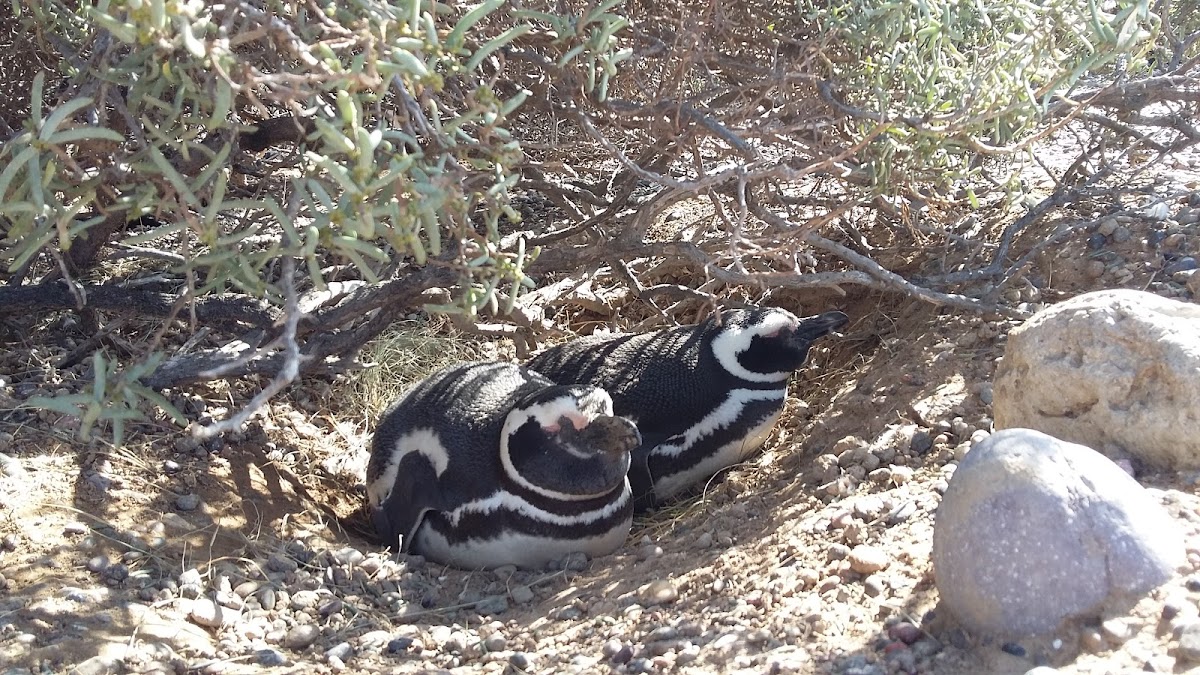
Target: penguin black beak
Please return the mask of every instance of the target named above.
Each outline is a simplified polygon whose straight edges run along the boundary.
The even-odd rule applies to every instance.
[[[813,316],[801,318],[794,334],[794,339],[806,341],[810,343],[831,334],[835,334],[849,323],[849,317],[841,311],[830,311]]]

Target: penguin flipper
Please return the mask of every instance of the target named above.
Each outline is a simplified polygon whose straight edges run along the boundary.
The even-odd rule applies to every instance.
[[[428,461],[408,461],[407,457],[402,464],[393,488],[387,499],[372,511],[372,519],[377,535],[384,544],[394,546],[398,552],[410,552],[417,532],[429,510],[442,510],[444,499],[436,471]]]
[[[628,476],[634,501],[635,512],[639,513],[655,509],[658,505],[654,490],[654,478],[649,465],[650,454],[662,441],[667,440],[665,436],[648,438],[643,437],[643,444],[631,451],[631,460]]]

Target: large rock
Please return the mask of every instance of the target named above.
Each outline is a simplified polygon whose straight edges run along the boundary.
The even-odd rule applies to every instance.
[[[1137,291],[1118,289],[1085,294],[1042,310],[1012,332],[994,386],[994,413],[996,428],[1030,427],[1072,442],[1082,443],[1113,457],[1131,456],[1159,469],[1200,468],[1200,334],[1200,306]]]
[[[1181,533],[1165,509],[1123,470],[1095,450],[1024,428],[999,431],[973,447],[953,474],[936,515],[932,554],[935,576],[944,609],[975,633],[1000,638],[1013,638],[1052,631],[1064,618],[1095,615],[1107,602],[1127,603],[1171,578],[1185,559]]]

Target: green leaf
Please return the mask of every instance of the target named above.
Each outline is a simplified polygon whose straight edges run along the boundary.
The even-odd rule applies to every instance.
[[[15,159],[0,173],[0,203],[3,203],[7,194],[9,185],[18,172],[28,163],[35,159],[38,154],[38,150],[30,145],[19,153]]]
[[[151,160],[158,170],[168,181],[180,196],[191,206],[199,206],[199,200],[187,184],[185,180],[170,164],[157,146],[149,146],[148,151]]]
[[[58,132],[46,139],[48,143],[59,145],[77,142],[83,140],[106,140],[121,143],[127,140],[122,135],[110,129],[102,127],[79,127]]]
[[[528,33],[533,30],[532,26],[525,24],[521,24],[513,27],[489,41],[479,48],[467,63],[467,71],[474,72],[483,61],[495,51],[503,47],[514,40]]]
[[[92,99],[85,97],[79,97],[65,103],[58,107],[41,126],[39,132],[39,140],[48,141],[60,125],[72,115],[81,109],[93,104]]]
[[[505,0],[488,0],[468,11],[458,22],[444,41],[451,49],[456,49],[462,46],[465,34],[472,27],[481,20],[504,4]]]

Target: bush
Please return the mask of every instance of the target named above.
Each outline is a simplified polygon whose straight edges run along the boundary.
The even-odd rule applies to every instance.
[[[472,6],[421,0],[329,3],[130,0],[84,4],[19,0],[0,34],[23,52],[3,73],[30,95],[10,98],[0,123],[11,128],[0,150],[0,257],[7,267],[0,312],[19,319],[44,311],[78,311],[91,335],[61,367],[93,358],[68,396],[29,402],[112,424],[113,431],[152,405],[183,421],[159,392],[219,378],[273,375],[243,412],[203,433],[230,429],[301,373],[350,367],[358,348],[415,308],[452,316],[460,328],[515,337],[524,349],[549,327],[548,307],[565,304],[602,314],[620,313],[630,327],[740,296],[752,300],[765,288],[836,294],[853,287],[907,294],[949,307],[1022,315],[989,299],[1019,271],[1008,255],[1013,231],[963,234],[931,222],[1020,197],[1017,182],[988,174],[1053,130],[1086,119],[1095,136],[1169,151],[1200,139],[1181,118],[1158,118],[1156,135],[1131,128],[1127,114],[1151,103],[1186,105],[1195,82],[1194,39],[1167,30],[1145,1],[1115,10],[1089,1],[922,3],[870,0],[783,3],[487,2]],[[999,251],[983,268],[931,272],[922,251],[932,239],[972,245],[972,236]],[[702,215],[683,223],[671,218],[683,203]],[[1035,218],[1069,196],[1065,191],[1031,212]]]

